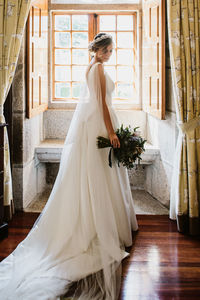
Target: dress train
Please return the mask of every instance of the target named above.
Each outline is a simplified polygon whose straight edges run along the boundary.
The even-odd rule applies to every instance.
[[[78,283],[73,299],[116,300],[120,289],[121,261],[130,254],[125,251],[125,246],[132,246],[132,230],[136,231],[138,228],[127,171],[123,166],[118,167],[115,162],[111,169],[108,164],[108,149],[97,149],[96,140],[98,135],[108,136],[102,115],[101,92],[98,74],[98,62],[91,67],[87,79],[87,85],[74,114],[64,145],[58,174],[47,203],[27,236],[8,257],[0,263],[0,299],[5,300],[9,299],[22,300],[51,300],[58,299],[68,291],[74,282]],[[105,71],[106,83],[106,99],[113,125],[117,129],[119,122],[112,104],[113,82]]]

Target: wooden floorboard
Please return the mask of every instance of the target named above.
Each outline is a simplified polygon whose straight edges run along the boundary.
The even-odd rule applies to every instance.
[[[130,253],[129,257],[123,260],[122,265],[123,269],[122,280],[122,284],[120,296],[120,300],[148,300],[167,299],[171,300],[176,299],[200,299],[200,237],[190,237],[177,232],[176,222],[169,219],[168,216],[144,215],[137,215],[139,230],[137,233],[133,233],[133,246],[127,249]],[[15,214],[13,218],[9,223],[9,236],[0,242],[0,260],[2,260],[12,252],[21,241],[25,238],[39,214],[37,213],[26,213],[20,212]]]

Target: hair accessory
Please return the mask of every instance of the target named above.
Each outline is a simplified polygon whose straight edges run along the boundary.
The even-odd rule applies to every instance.
[[[112,36],[109,34],[105,34],[103,35],[102,35],[96,39],[92,40],[95,42],[98,42],[104,39],[111,38],[112,40]]]
[[[112,39],[112,36],[111,35],[106,33],[107,34],[104,34],[99,37],[95,39],[91,42],[90,41],[89,48],[90,50],[94,45],[95,44],[102,40],[109,38]]]

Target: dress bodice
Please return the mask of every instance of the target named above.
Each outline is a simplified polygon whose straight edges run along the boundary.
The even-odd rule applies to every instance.
[[[91,66],[87,76],[87,83],[89,90],[89,98],[90,98],[89,102],[90,108],[88,108],[88,111],[91,111],[92,107],[95,109],[99,109],[99,107],[95,104],[101,102],[101,89],[99,77],[99,73],[97,67],[97,65],[100,63],[96,63]],[[120,127],[119,126],[119,121],[116,114],[114,107],[112,104],[112,94],[114,90],[115,86],[114,82],[113,81],[105,69],[104,68],[104,72],[106,83],[106,95],[105,100],[107,104],[109,110],[112,123],[113,126],[115,130]],[[105,129],[105,133],[107,132],[106,129],[105,125],[103,125],[104,129]]]
[[[97,66],[100,63],[94,63],[89,71],[87,79],[87,82],[91,97],[92,96],[93,98],[93,96],[98,94],[98,84],[99,80],[96,78],[98,77]],[[114,82],[113,81],[105,69],[104,68],[104,73],[106,81],[106,102],[110,107],[112,104],[112,94],[114,90],[115,86]]]

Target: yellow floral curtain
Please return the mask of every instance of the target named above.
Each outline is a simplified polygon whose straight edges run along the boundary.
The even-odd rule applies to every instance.
[[[177,142],[172,180],[170,202],[170,219],[177,219],[178,231],[192,235],[196,235],[200,234],[200,0],[168,0],[168,21],[169,35],[170,55],[172,70],[172,77],[175,100],[177,119],[177,123],[179,130],[179,134]]]
[[[18,57],[20,48],[25,25],[29,10],[31,0],[0,0],[0,123],[5,123],[5,119],[3,113],[3,109],[4,103],[8,94],[14,75]],[[10,214],[12,214],[13,205],[12,198],[13,200],[12,187],[12,180],[10,166],[10,159],[8,137],[7,133],[7,129],[5,127],[4,136],[5,143],[4,158],[4,205],[10,207]],[[8,219],[12,216],[8,217]]]

